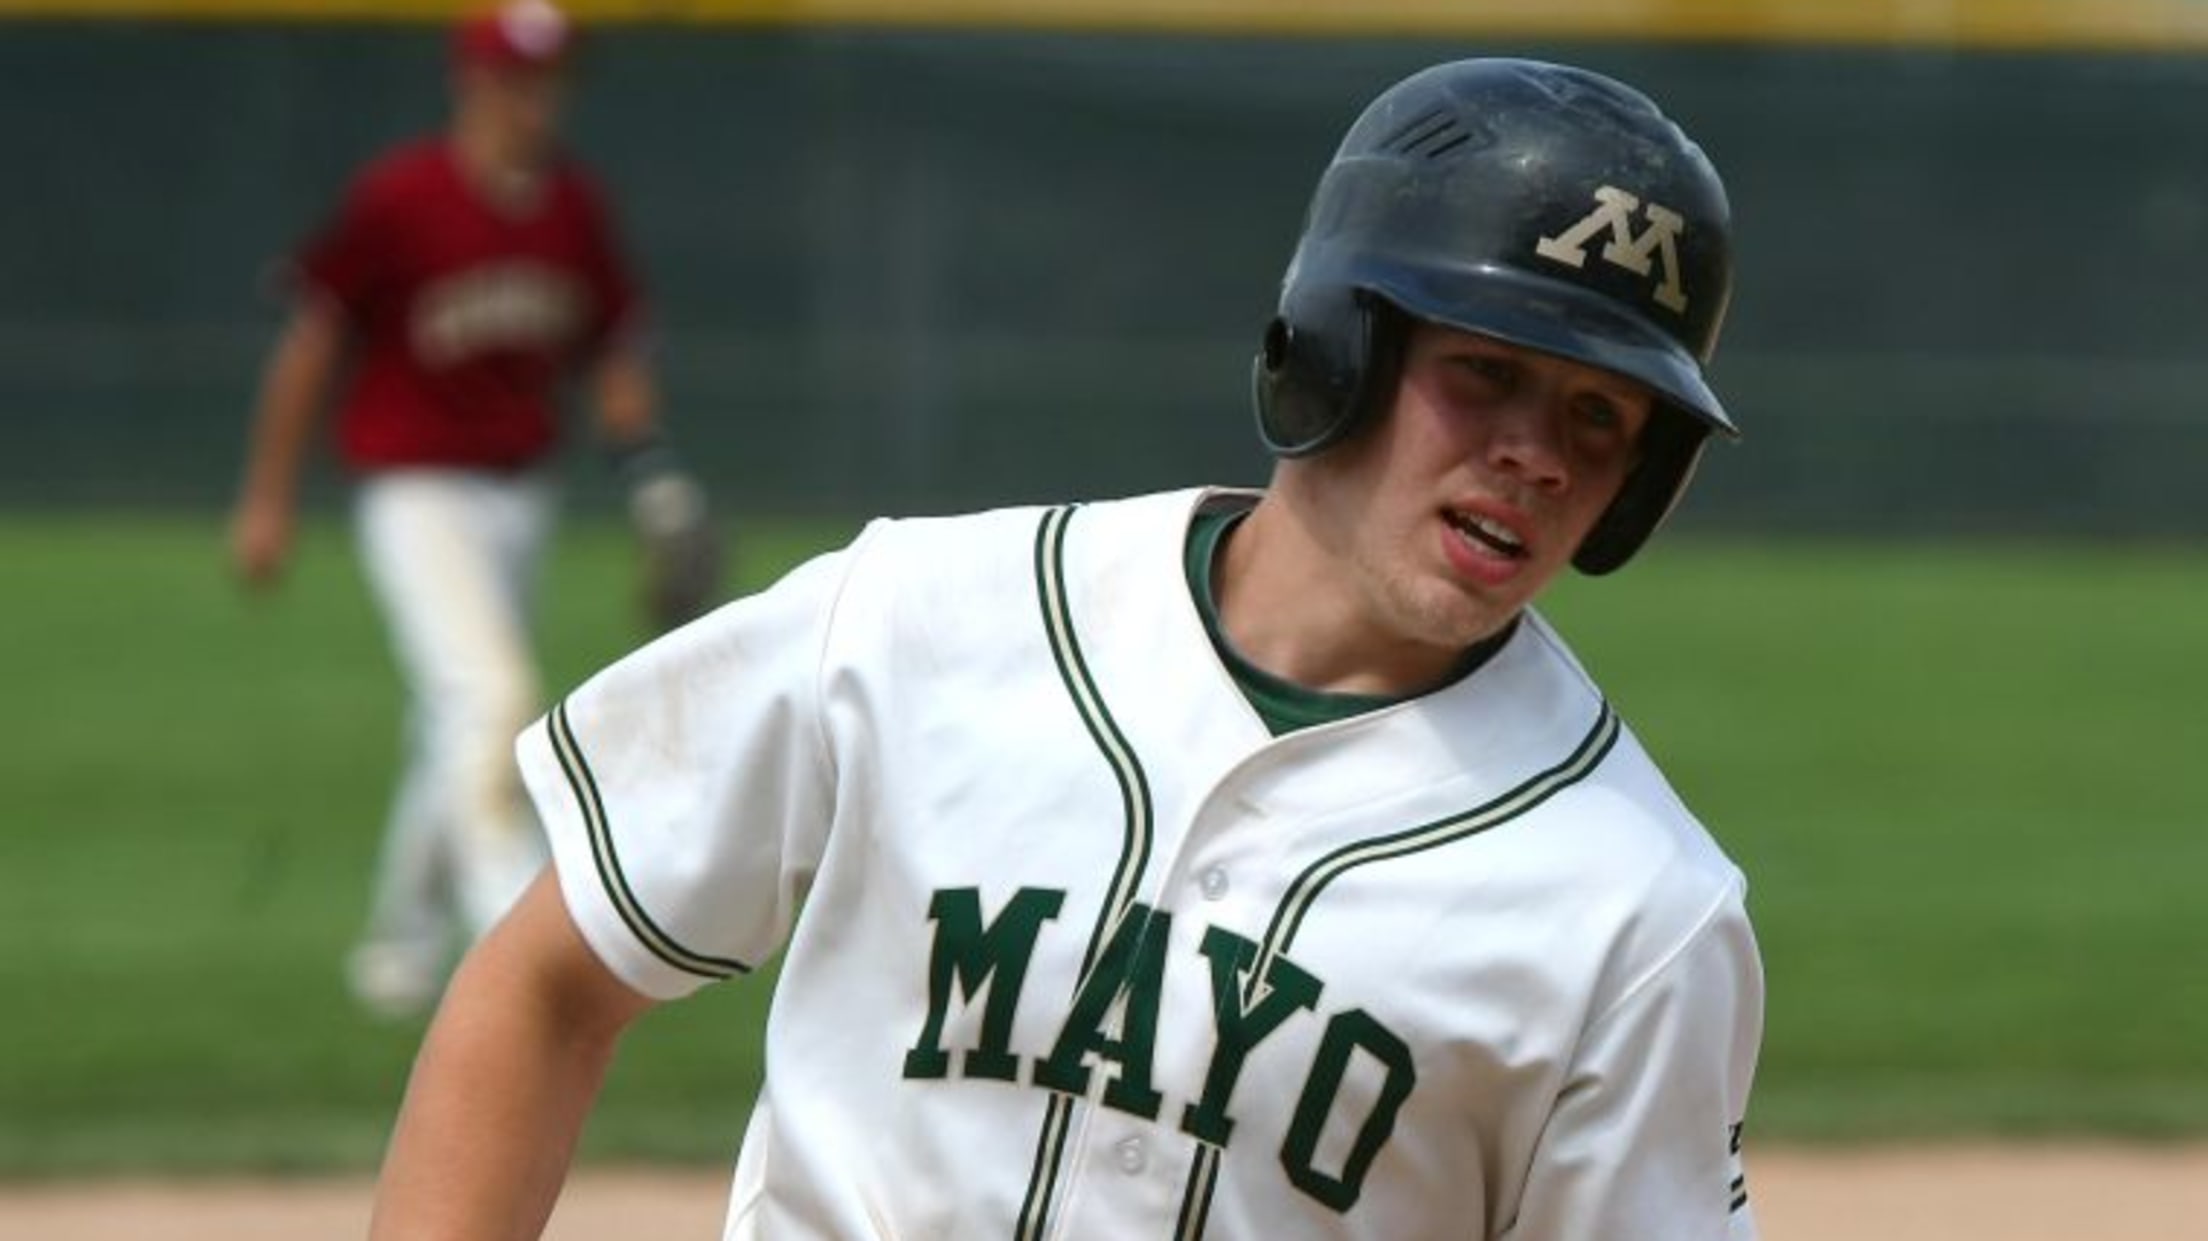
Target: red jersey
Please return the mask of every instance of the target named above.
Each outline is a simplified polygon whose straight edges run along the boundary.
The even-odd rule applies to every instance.
[[[467,182],[447,142],[426,139],[375,160],[356,178],[334,220],[297,257],[298,270],[307,285],[334,298],[344,310],[358,346],[336,427],[345,460],[359,470],[401,465],[522,466],[544,456],[557,437],[556,390],[564,376],[603,345],[635,313],[636,292],[619,252],[602,198],[582,170],[565,160],[554,165],[534,201],[518,211],[494,204]]]

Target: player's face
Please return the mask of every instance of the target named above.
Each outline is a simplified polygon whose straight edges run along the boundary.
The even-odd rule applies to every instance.
[[[526,162],[536,163],[548,156],[557,144],[566,91],[565,76],[558,67],[484,66],[469,70],[462,82],[469,102],[482,110],[504,139],[505,146]]]
[[[1340,493],[1348,500],[1355,547],[1350,561],[1369,610],[1401,639],[1452,650],[1482,639],[1506,624],[1564,568],[1616,493],[1635,461],[1637,444],[1652,411],[1652,392],[1635,380],[1480,335],[1418,323],[1409,341],[1393,408],[1373,430],[1342,446]]]

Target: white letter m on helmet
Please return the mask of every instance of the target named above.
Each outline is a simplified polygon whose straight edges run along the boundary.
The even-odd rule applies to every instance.
[[[1653,260],[1661,261],[1662,273],[1653,295],[1655,302],[1682,314],[1688,303],[1680,278],[1676,242],[1686,223],[1676,212],[1650,201],[1644,209],[1647,226],[1637,238],[1632,234],[1632,213],[1643,206],[1638,198],[1624,190],[1605,184],[1593,192],[1598,206],[1560,235],[1540,237],[1535,247],[1539,255],[1577,269],[1585,266],[1587,243],[1606,227],[1610,235],[1600,254],[1605,261],[1638,275],[1650,275]]]

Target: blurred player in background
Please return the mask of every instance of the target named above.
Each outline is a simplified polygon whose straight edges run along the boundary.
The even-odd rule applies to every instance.
[[[435,999],[460,941],[492,926],[542,864],[545,844],[513,770],[511,737],[541,706],[529,631],[530,594],[555,514],[552,470],[563,382],[581,371],[594,400],[597,435],[623,476],[646,552],[647,608],[665,625],[703,609],[719,567],[700,488],[676,466],[659,435],[655,378],[642,346],[640,298],[598,186],[559,146],[573,33],[563,13],[542,0],[518,0],[461,22],[452,33],[450,127],[387,152],[356,175],[333,218],[294,256],[294,307],[266,366],[230,539],[235,572],[256,588],[277,582],[292,552],[302,464],[322,407],[338,387],[336,443],[355,482],[358,547],[410,695],[407,755],[388,824],[366,932],[347,960],[348,981],[360,1003],[385,1016],[420,1013]]]

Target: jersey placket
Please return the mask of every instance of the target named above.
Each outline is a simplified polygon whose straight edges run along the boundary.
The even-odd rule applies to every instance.
[[[1154,849],[1154,877],[1130,916],[1143,920],[1144,950],[1157,953],[1158,967],[1130,972],[1107,1022],[1124,1058],[1115,1063],[1091,1056],[1092,1078],[1074,1109],[1049,1236],[1194,1237],[1205,1225],[1199,1174],[1216,1169],[1212,1144],[1232,1129],[1231,1088],[1208,1098],[1214,1073],[1229,1088],[1247,1062],[1237,1050],[1230,1065],[1220,1063],[1219,984],[1228,979],[1236,1004],[1248,1004],[1246,983],[1255,952],[1245,928],[1260,924],[1271,903],[1262,875],[1279,871],[1259,810],[1247,797],[1215,795],[1205,798],[1188,830],[1161,836]],[[1151,1020],[1150,1032],[1129,1042],[1129,1030]],[[1153,986],[1157,995],[1143,998],[1137,990]]]

